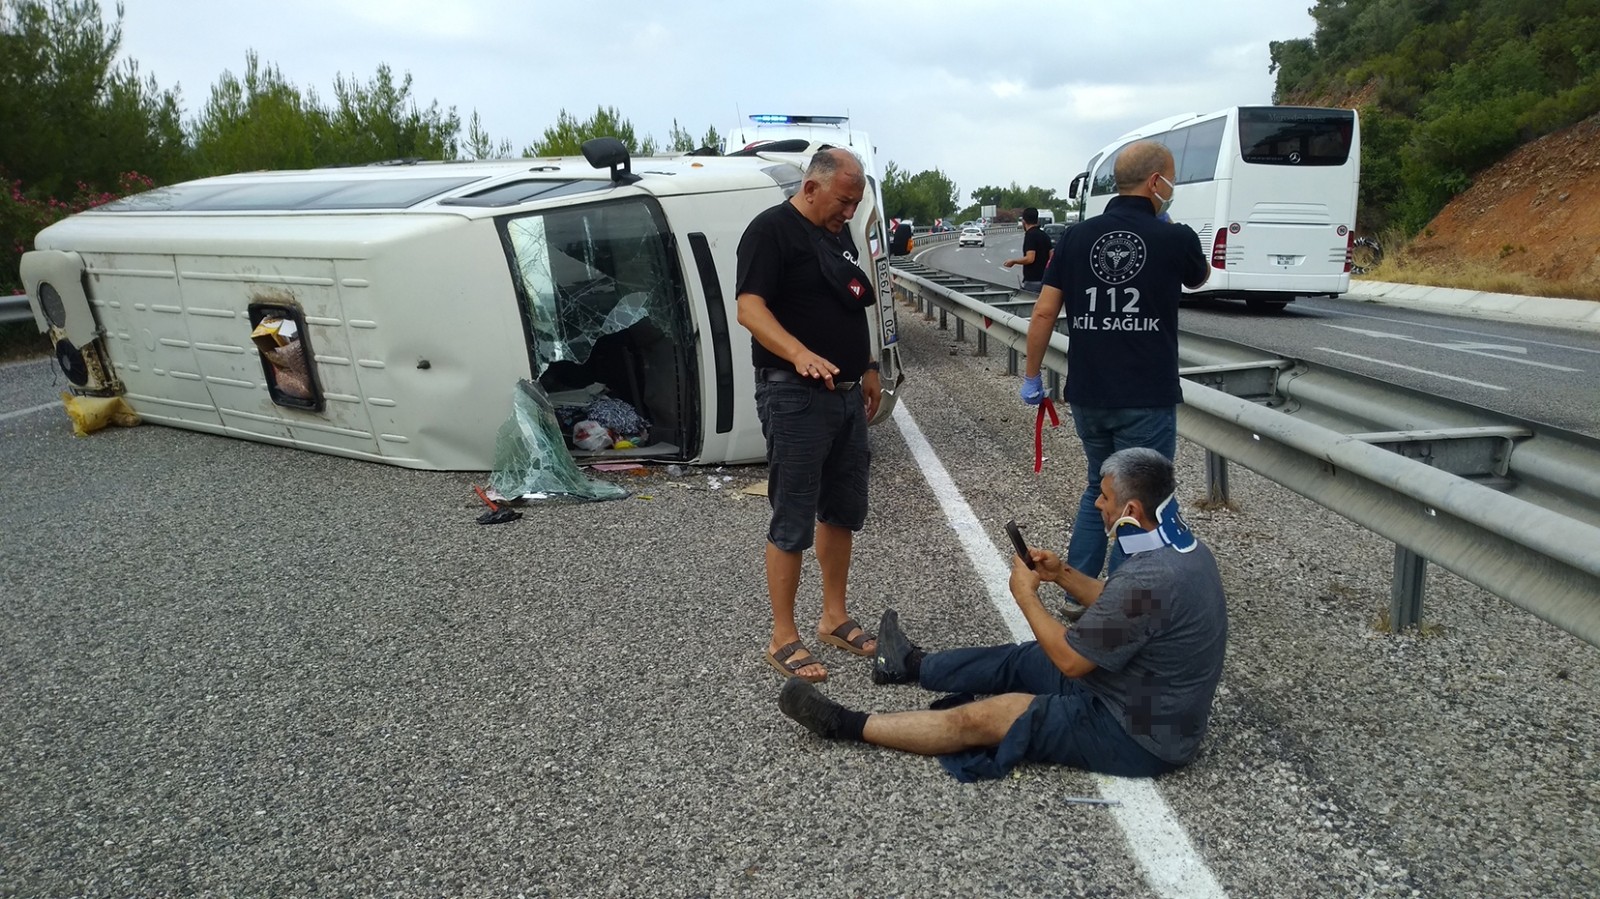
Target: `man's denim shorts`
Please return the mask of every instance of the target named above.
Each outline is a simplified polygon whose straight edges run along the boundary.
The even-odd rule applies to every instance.
[[[864,525],[868,506],[868,481],[870,457],[864,401],[859,386],[836,391],[806,384],[760,381],[756,384],[757,408],[767,446],[769,500],[772,513],[767,540],[785,552],[799,552],[813,545],[816,521],[857,531]]]

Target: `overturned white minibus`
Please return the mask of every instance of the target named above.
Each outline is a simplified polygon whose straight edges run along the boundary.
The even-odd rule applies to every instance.
[[[564,433],[574,455],[708,463],[760,461],[765,450],[754,404],[749,334],[735,323],[735,249],[749,220],[797,190],[810,149],[736,156],[629,157],[618,141],[602,139],[585,146],[586,157],[389,165],[243,174],[198,180],[139,194],[66,219],[40,232],[21,269],[37,324],[51,337],[59,364],[78,394],[121,395],[146,421],[412,468],[485,471],[495,466],[497,432],[507,419],[519,381],[535,382],[557,413],[606,400],[617,424],[599,449],[585,449],[584,434]],[[889,414],[900,375],[894,307],[888,286],[880,283],[876,310],[867,310],[886,390],[878,419]],[[871,193],[851,224],[853,240],[887,273],[880,212]]]

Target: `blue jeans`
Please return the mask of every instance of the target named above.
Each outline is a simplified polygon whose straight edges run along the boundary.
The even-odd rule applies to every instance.
[[[1129,735],[1111,708],[1078,681],[1062,674],[1035,641],[1026,643],[932,653],[922,660],[919,685],[933,691],[990,695],[1018,692],[1034,694],[1035,698],[998,745],[940,756],[941,763],[950,774],[965,782],[1001,777],[1020,761],[1055,763],[1118,776],[1150,777],[1178,768],[1149,752]]]
[[[1076,432],[1084,448],[1087,464],[1087,482],[1079,506],[1067,551],[1067,564],[1091,577],[1099,577],[1105,562],[1107,541],[1103,521],[1095,504],[1100,493],[1101,467],[1107,457],[1120,450],[1132,447],[1147,447],[1159,452],[1172,461],[1176,456],[1176,408],[1172,406],[1136,408],[1103,408],[1072,405],[1071,410]],[[1119,546],[1113,549],[1109,571],[1115,571],[1125,557]]]

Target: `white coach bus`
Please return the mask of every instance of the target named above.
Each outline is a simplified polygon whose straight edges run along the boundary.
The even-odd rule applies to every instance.
[[[1113,169],[1120,150],[1139,140],[1156,140],[1172,150],[1176,163],[1176,191],[1169,215],[1195,229],[1212,264],[1210,279],[1192,296],[1244,299],[1254,309],[1280,308],[1300,296],[1337,296],[1348,291],[1359,180],[1359,121],[1354,109],[1243,105],[1204,115],[1182,115],[1158,121],[1125,134],[1096,154],[1071,184],[1069,195],[1086,201],[1084,217],[1100,214],[1116,191]]]
[[[487,471],[495,467],[497,435],[519,389],[556,416],[602,398],[626,405],[642,426],[624,440],[584,449],[564,417],[556,446],[582,458],[623,457],[711,464],[764,459],[764,442],[755,409],[749,334],[736,324],[735,249],[752,216],[794,194],[813,146],[727,158],[695,155],[630,160],[621,142],[606,138],[584,145],[585,157],[381,165],[229,175],[160,188],[69,217],[41,231],[21,266],[36,323],[49,337],[75,394],[122,397],[149,422],[412,468]],[[891,413],[900,372],[892,296],[884,289],[868,315],[886,389],[878,420]],[[856,243],[887,259],[880,234],[869,235],[868,223],[881,214],[873,195],[850,224]]]

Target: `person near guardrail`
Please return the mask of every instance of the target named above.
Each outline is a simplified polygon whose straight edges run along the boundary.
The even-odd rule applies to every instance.
[[[1021,257],[1006,259],[1002,264],[1009,269],[1019,264],[1023,267],[1020,289],[1035,293],[1040,290],[1044,273],[1051,251],[1050,240],[1040,228],[1038,221],[1038,210],[1034,207],[1027,207],[1022,211],[1021,218],[1024,230]]]
[[[891,238],[890,243],[890,256],[902,256],[910,254],[914,247],[914,231],[913,224],[895,221],[890,229]]]
[[[856,263],[860,257],[847,227],[868,186],[862,165],[848,150],[830,147],[813,155],[800,188],[790,199],[758,214],[745,230],[737,249],[737,320],[751,332],[757,409],[767,447],[769,501],[772,510],[765,549],[765,567],[774,628],[764,659],[782,674],[821,682],[828,672],[799,637],[794,609],[804,550],[815,544],[824,593],[817,639],[860,656],[872,656],[876,639],[847,614],[846,595],[854,532],[863,527],[868,509],[869,448],[866,428],[882,397],[877,362],[873,360],[867,314],[876,301],[872,278]]]
[[[1190,763],[1199,750],[1222,669],[1227,635],[1226,600],[1216,560],[1178,516],[1172,462],[1152,449],[1131,447],[1104,460],[1096,509],[1104,527],[1115,532],[1131,558],[1103,581],[1067,567],[1055,553],[1032,548],[1033,569],[1014,555],[1009,590],[1036,638],[1020,644],[927,653],[906,638],[892,609],[880,621],[872,677],[879,684],[910,684],[950,694],[926,711],[869,714],[843,707],[800,678],[788,679],[778,697],[781,712],[824,738],[849,739],[940,758],[946,770],[962,781],[999,778],[1021,761],[1058,763],[1119,776],[1155,776]],[[1058,584],[1089,608],[1078,622],[1067,627],[1045,609],[1037,593],[1042,580]]]
[[[1068,547],[1068,565],[1094,578],[1105,568],[1107,541],[1094,506],[1100,464],[1115,451],[1134,446],[1150,447],[1172,460],[1176,453],[1176,407],[1182,397],[1178,374],[1178,308],[1183,286],[1197,287],[1206,281],[1210,270],[1196,234],[1190,226],[1158,220],[1173,200],[1175,169],[1172,153],[1160,143],[1141,141],[1123,148],[1113,167],[1118,193],[1102,213],[1076,225],[1063,235],[1046,269],[1042,288],[1030,320],[1021,397],[1034,406],[1044,398],[1041,366],[1063,304],[1069,310],[1066,397],[1086,458],[1088,473]],[[1121,563],[1122,552],[1112,547],[1111,570]]]

